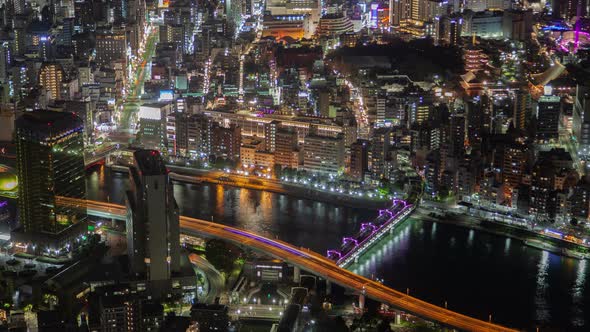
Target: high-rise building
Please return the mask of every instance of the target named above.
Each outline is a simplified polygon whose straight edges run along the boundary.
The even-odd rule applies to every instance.
[[[297,168],[299,162],[298,139],[296,130],[285,129],[281,129],[281,128],[276,131],[275,136],[275,148],[274,152],[275,160],[275,164],[290,168]],[[268,144],[267,147],[268,150]]]
[[[212,124],[210,118],[202,114],[189,115],[185,113],[176,112],[176,140],[177,150],[180,155],[195,156],[199,156],[203,157],[208,156],[211,152],[211,134]]]
[[[513,127],[520,130],[524,130],[529,121],[530,98],[530,94],[525,89],[521,89],[514,92],[513,113]]]
[[[537,118],[536,139],[538,142],[543,143],[557,142],[559,137],[559,123],[561,111],[561,99],[557,96],[541,96],[538,102]]]
[[[460,44],[463,22],[462,18],[451,17],[447,16],[444,16],[436,21],[438,25],[438,37],[441,43],[446,45],[455,46]]]
[[[24,0],[13,0],[8,2],[12,4],[12,7],[15,15],[22,15],[25,13],[26,1]]]
[[[172,114],[173,104],[171,103],[152,103],[141,105],[139,113],[139,128],[138,137],[143,147],[151,149],[164,150],[168,145],[167,125],[166,121],[169,115]]]
[[[569,19],[575,16],[582,17],[587,16],[587,8],[588,0],[553,0],[552,3],[552,8],[553,16],[557,18],[562,18]]]
[[[211,153],[217,157],[234,160],[238,160],[239,158],[241,142],[241,128],[238,126],[233,124],[228,128],[222,127],[218,125],[213,126],[211,140]]]
[[[267,151],[272,153],[275,152],[276,148],[276,143],[278,127],[280,123],[279,121],[272,121],[270,122],[265,124],[264,126],[265,148]]]
[[[590,186],[588,182],[584,180],[582,180],[573,188],[573,192],[571,198],[570,207],[571,205],[571,213],[575,218],[579,218],[583,220],[587,220],[590,215]]]
[[[187,137],[188,135],[188,150],[189,154],[194,155],[208,156],[211,154],[212,134],[212,124],[210,118],[204,115],[194,115],[189,118]]]
[[[353,32],[353,25],[348,17],[341,14],[328,14],[321,17],[319,21],[319,25],[317,33],[321,36],[335,37],[347,32]]]
[[[127,44],[126,35],[124,31],[117,32],[105,34],[96,34],[96,62],[102,65],[107,65],[116,60],[127,59]]]
[[[555,202],[554,181],[556,170],[547,160],[543,160],[533,167],[531,178],[530,204],[529,213],[540,219],[547,219],[553,217],[555,210]]]
[[[526,167],[528,150],[525,144],[519,143],[515,143],[504,146],[503,151],[502,170],[501,175],[502,173],[503,182],[506,186],[505,191],[506,194],[511,194],[512,190],[516,189],[521,183]]]
[[[117,284],[115,285],[104,286],[96,289],[96,301],[97,307],[95,320],[99,322],[102,331],[158,331],[163,323],[164,315],[163,307],[161,304],[144,299],[132,290],[132,288],[125,284]]]
[[[86,218],[86,214],[74,208],[57,204],[58,196],[80,199],[86,198],[83,135],[83,124],[81,119],[72,113],[39,110],[26,113],[16,120],[16,133],[17,161],[19,184],[19,198],[18,202],[20,227],[17,234],[23,235],[23,239],[41,244],[42,247],[60,248],[67,239],[80,228]]]
[[[74,35],[75,19],[76,18],[71,17],[69,18],[64,18],[63,20],[63,24],[62,37],[64,45],[69,46],[73,45],[72,44],[72,36]]]
[[[62,67],[59,63],[49,62],[44,62],[41,66],[39,73],[39,77],[38,81],[40,86],[46,91],[48,100],[57,100],[61,98],[61,85],[64,78],[64,71]]]
[[[143,278],[151,282],[156,282],[168,280],[180,270],[180,251],[178,207],[174,198],[172,186],[163,160],[159,152],[155,150],[139,150],[133,153],[134,164],[130,169],[130,188],[126,196],[126,203],[128,211],[126,223],[128,253],[130,264],[130,270],[135,277]]]
[[[456,112],[451,115],[450,122],[449,140],[450,146],[450,151],[452,155],[457,157],[463,155],[465,149],[466,137],[466,115],[461,112]]]
[[[328,137],[313,135],[309,135],[305,137],[304,148],[304,170],[314,173],[336,174],[344,167],[344,138],[341,134],[336,137]]]
[[[364,180],[365,176],[369,171],[369,164],[368,162],[370,145],[369,141],[360,139],[351,145],[350,172],[351,178],[355,181],[360,182]]]
[[[392,128],[388,127],[383,127],[374,130],[371,140],[371,165],[370,170],[374,179],[380,179],[386,176],[386,162],[393,139],[393,133]]]
[[[14,55],[12,50],[14,41],[9,39],[1,39],[0,42],[0,83],[7,83],[9,70],[11,66],[13,57]]]
[[[576,95],[574,103],[573,118],[572,130],[578,147],[578,154],[585,159],[590,156],[590,89],[584,86],[578,85],[576,91]]]

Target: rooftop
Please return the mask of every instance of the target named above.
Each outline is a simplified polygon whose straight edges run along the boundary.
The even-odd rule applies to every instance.
[[[167,174],[167,170],[159,152],[155,150],[139,150],[134,153],[134,158],[136,162],[138,169],[143,176],[165,175]]]
[[[47,136],[53,133],[76,129],[83,126],[82,120],[78,116],[73,113],[44,110],[38,110],[30,112],[26,112],[16,120],[16,127],[22,130],[22,129],[34,132],[41,136]]]

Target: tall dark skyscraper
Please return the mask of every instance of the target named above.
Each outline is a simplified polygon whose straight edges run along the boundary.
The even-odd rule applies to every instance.
[[[134,164],[130,169],[130,189],[127,193],[127,204],[128,214],[126,223],[128,252],[132,274],[138,278],[144,278],[152,282],[165,281],[170,279],[180,268],[179,219],[177,204],[173,196],[173,189],[163,160],[159,152],[155,150],[139,150],[134,153]]]
[[[18,204],[20,216],[20,227],[17,233],[24,236],[23,240],[41,244],[41,246],[58,246],[81,227],[86,218],[86,214],[69,207],[56,205],[56,196],[62,196],[81,199],[86,199],[84,159],[83,152],[83,121],[77,116],[68,112],[58,112],[41,110],[26,113],[16,120],[16,135],[17,163],[19,182],[19,197]]]
[[[368,164],[370,144],[367,140],[358,140],[352,144],[351,149],[350,173],[353,180],[359,182],[363,181],[365,176],[368,172],[369,169]]]
[[[561,113],[561,105],[560,98],[556,96],[542,96],[539,100],[538,104],[537,119],[537,125],[536,140],[542,143],[557,142],[559,137],[559,120]]]

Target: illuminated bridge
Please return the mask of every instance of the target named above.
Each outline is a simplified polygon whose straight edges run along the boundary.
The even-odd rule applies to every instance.
[[[391,207],[380,211],[379,215],[373,222],[367,223],[363,223],[359,232],[356,236],[343,238],[343,243],[339,250],[327,250],[327,257],[336,261],[336,264],[341,267],[346,267],[356,260],[361,254],[367,250],[380,239],[383,235],[392,230],[410,214],[415,208],[413,205],[399,199],[394,199]]]
[[[442,325],[469,331],[517,331],[460,314],[431,304],[385,286],[379,283],[358,275],[340,267],[332,260],[312,251],[294,246],[285,242],[264,237],[250,232],[227,226],[184,216],[180,216],[180,223],[181,231],[186,234],[208,236],[227,240],[253,249],[264,253],[300,268],[311,272],[345,288],[354,290],[359,293],[380,302],[385,303],[428,320],[441,323]],[[88,214],[116,219],[125,219],[126,209],[123,205],[94,201],[88,201],[63,197],[58,200],[58,204],[87,208]]]

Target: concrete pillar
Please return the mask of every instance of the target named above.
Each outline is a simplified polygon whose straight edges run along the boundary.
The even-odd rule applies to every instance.
[[[396,312],[395,317],[395,323],[396,325],[400,325],[401,323],[401,316],[400,312]]]
[[[330,295],[332,290],[331,283],[329,280],[326,280],[326,295]]]
[[[364,310],[365,304],[365,296],[364,294],[360,294],[359,297],[359,308],[362,310]]]
[[[358,256],[359,258],[358,254],[356,257],[355,255],[354,262],[357,263],[358,263]]]
[[[393,234],[394,232],[394,227],[391,227],[389,230],[389,234]]]
[[[295,266],[294,267],[293,281],[296,283],[299,283],[300,281],[301,272],[299,267]]]

